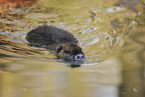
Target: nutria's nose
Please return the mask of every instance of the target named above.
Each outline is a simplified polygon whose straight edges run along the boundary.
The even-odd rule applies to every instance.
[[[86,57],[82,54],[79,54],[75,56],[75,60],[84,60],[85,58]]]

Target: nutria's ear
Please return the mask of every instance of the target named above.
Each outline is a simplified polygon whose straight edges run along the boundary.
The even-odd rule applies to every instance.
[[[63,46],[58,46],[56,52],[58,55],[59,51],[60,53],[63,48]]]

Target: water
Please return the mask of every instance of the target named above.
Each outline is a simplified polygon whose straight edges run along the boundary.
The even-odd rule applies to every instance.
[[[120,1],[114,0],[70,0],[42,0],[35,2],[28,1],[10,2],[1,0],[0,5],[1,5],[0,10],[1,14],[0,19],[0,97],[145,97],[145,85],[144,70],[145,60],[145,27],[144,0],[118,0]],[[43,24],[46,24],[55,26],[66,30],[70,32],[78,39],[81,46],[87,58],[85,62],[81,64],[73,65],[76,62],[65,62],[61,60],[57,60],[55,56],[46,50],[42,48],[38,48],[29,46],[25,38],[28,32],[33,29]],[[4,7],[2,1],[7,2]],[[21,6],[26,4],[30,6]]]

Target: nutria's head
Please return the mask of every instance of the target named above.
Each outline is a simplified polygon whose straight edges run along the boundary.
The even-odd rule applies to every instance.
[[[74,61],[77,60],[84,60],[85,58],[85,56],[83,52],[82,51],[81,46],[80,48],[77,44],[73,43],[66,43],[68,44],[59,45],[56,50],[56,54],[57,58],[61,58],[62,59],[71,61],[74,60]]]

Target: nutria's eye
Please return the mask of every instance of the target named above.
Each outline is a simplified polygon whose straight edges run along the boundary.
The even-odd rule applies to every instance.
[[[57,53],[62,52],[60,51],[64,48],[61,46],[60,45],[57,49]]]
[[[71,53],[67,50],[65,50],[64,53]]]

